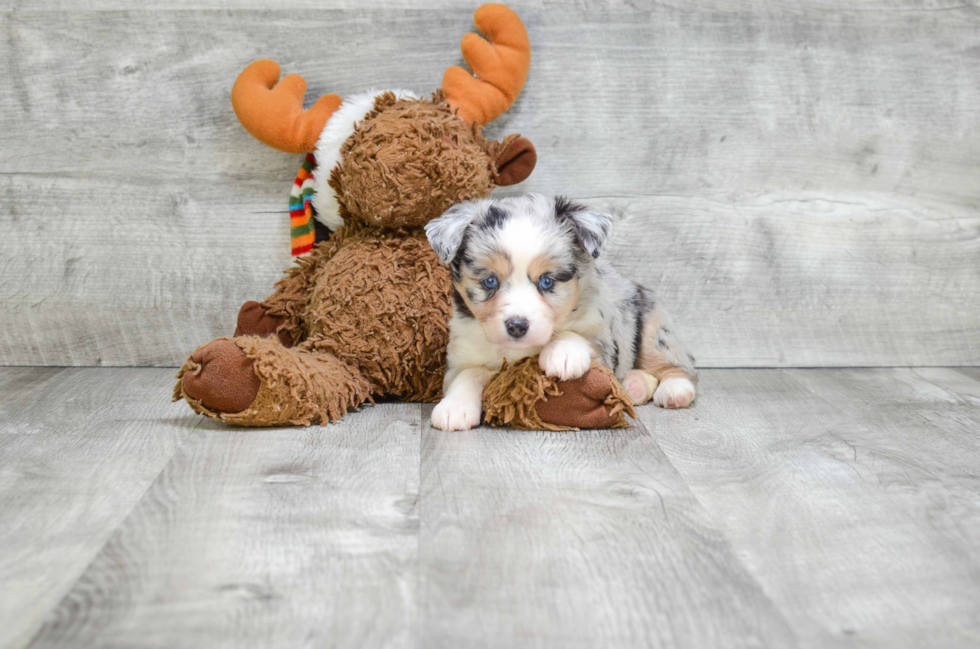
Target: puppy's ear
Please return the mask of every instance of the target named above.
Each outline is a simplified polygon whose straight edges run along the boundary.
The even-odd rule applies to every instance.
[[[466,201],[452,207],[441,216],[429,222],[425,227],[425,231],[431,246],[439,257],[443,264],[449,264],[456,256],[463,242],[466,229],[482,212],[486,201]]]
[[[572,202],[564,196],[558,196],[555,200],[555,218],[560,222],[568,224],[574,233],[578,242],[585,251],[595,259],[599,256],[607,241],[611,230],[612,220],[610,215],[593,211],[585,207]]]

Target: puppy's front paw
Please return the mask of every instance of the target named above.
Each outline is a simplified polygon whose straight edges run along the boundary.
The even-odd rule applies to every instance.
[[[580,341],[573,339],[559,339],[548,344],[542,351],[539,358],[539,365],[546,375],[563,380],[575,379],[581,377],[590,369],[592,360],[589,348]]]
[[[482,405],[480,401],[473,401],[461,399],[445,398],[434,407],[431,416],[431,423],[435,428],[445,431],[464,431],[480,425]]]
[[[696,391],[693,382],[686,378],[682,377],[667,377],[659,385],[656,390],[653,397],[654,404],[663,408],[687,408],[695,398]]]

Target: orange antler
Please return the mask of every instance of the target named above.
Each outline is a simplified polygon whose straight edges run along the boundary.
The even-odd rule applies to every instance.
[[[327,121],[342,103],[341,98],[334,93],[320,97],[310,109],[303,111],[303,103],[307,82],[299,75],[289,74],[280,81],[280,67],[276,62],[265,59],[251,63],[239,76],[232,89],[232,105],[240,121],[247,131],[260,141],[279,150],[292,153],[312,152]]]
[[[458,114],[468,121],[486,124],[505,112],[519,96],[527,77],[530,64],[530,44],[524,25],[515,12],[502,4],[484,4],[474,13],[474,25],[488,40],[472,33],[466,34],[461,43],[462,54],[473,74],[458,66],[451,67],[445,71],[442,87],[449,104],[458,110]]]

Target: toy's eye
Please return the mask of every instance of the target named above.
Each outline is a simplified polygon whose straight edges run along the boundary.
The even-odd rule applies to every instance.
[[[486,289],[491,290],[498,288],[499,283],[498,279],[494,276],[489,276],[483,280],[482,284]]]
[[[540,289],[546,291],[552,289],[555,283],[553,278],[546,276],[544,276],[539,279],[538,286]]]

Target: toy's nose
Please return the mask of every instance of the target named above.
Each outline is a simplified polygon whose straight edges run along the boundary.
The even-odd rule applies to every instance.
[[[528,320],[524,318],[511,318],[505,321],[505,327],[508,334],[513,338],[518,339],[522,337],[527,333],[529,326]]]

